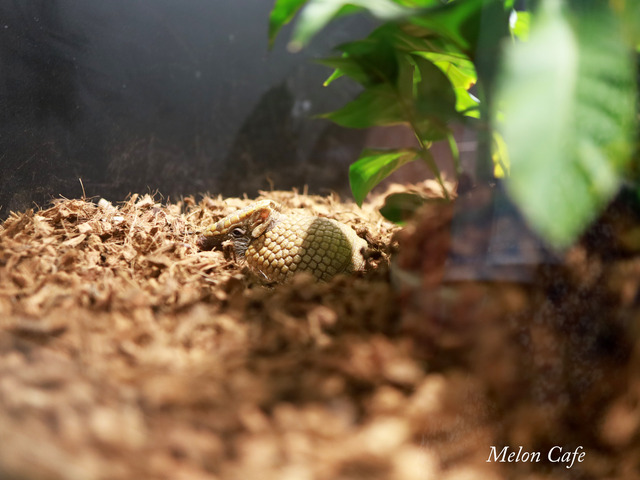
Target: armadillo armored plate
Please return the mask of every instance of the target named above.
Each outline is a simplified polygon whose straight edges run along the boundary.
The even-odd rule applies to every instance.
[[[292,278],[295,272],[308,271],[320,280],[329,280],[339,273],[348,273],[364,269],[365,264],[363,252],[368,245],[366,241],[358,236],[354,230],[348,226],[331,219],[298,214],[284,214],[280,205],[270,200],[261,200],[222,219],[207,229],[198,242],[202,249],[230,238],[233,243],[237,258],[244,262],[261,277],[267,281],[284,282]]]

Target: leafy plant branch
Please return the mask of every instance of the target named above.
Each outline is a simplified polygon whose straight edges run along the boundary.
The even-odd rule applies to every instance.
[[[637,54],[640,44],[640,2],[628,0],[605,2],[598,0],[536,0],[532,12],[514,11],[515,0],[276,0],[270,19],[270,42],[282,27],[299,13],[290,45],[292,51],[301,48],[334,18],[366,12],[382,23],[368,37],[336,47],[340,55],[320,62],[335,69],[325,84],[345,76],[363,85],[362,94],[341,109],[321,116],[344,126],[354,128],[407,124],[415,134],[419,147],[388,150],[365,150],[350,168],[350,180],[355,199],[360,204],[371,189],[394,170],[411,161],[420,160],[428,164],[443,189],[443,197],[451,198],[429,149],[434,141],[448,141],[456,173],[460,173],[459,155],[451,127],[458,122],[477,130],[480,148],[476,175],[480,180],[504,175],[508,191],[532,226],[551,244],[560,248],[571,244],[618,190],[624,178],[639,170],[632,155],[637,141]],[[401,205],[414,206],[420,203],[404,197]],[[398,212],[397,205],[382,210]],[[470,92],[475,86],[479,99]]]
[[[425,162],[440,185],[444,199],[451,198],[437,165],[429,150],[434,141],[445,140],[451,149],[456,174],[460,173],[459,155],[450,125],[454,122],[462,123],[478,117],[478,101],[467,91],[477,82],[475,68],[469,57],[472,50],[475,36],[474,28],[467,28],[473,11],[481,8],[484,0],[472,0],[451,4],[430,0],[407,2],[381,1],[369,2],[319,1],[299,2],[279,0],[272,11],[270,27],[271,41],[284,23],[291,20],[295,12],[303,6],[292,40],[294,50],[303,45],[329,21],[328,12],[337,17],[365,10],[385,23],[364,39],[335,47],[342,55],[321,60],[320,62],[335,69],[324,85],[328,85],[338,78],[345,76],[361,84],[365,90],[355,99],[341,109],[320,116],[345,127],[360,128],[406,124],[412,131],[418,143],[414,156],[408,156],[408,149],[382,150],[366,150],[350,168],[350,180],[355,199],[360,205],[369,190],[385,177],[372,167],[382,168],[387,175],[406,163],[417,160]]]

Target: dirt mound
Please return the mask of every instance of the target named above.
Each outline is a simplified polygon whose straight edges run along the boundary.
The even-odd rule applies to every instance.
[[[371,246],[368,271],[319,284],[303,274],[287,285],[263,286],[223,251],[201,252],[196,247],[197,233],[215,220],[251,202],[247,199],[191,198],[164,206],[149,196],[134,196],[117,207],[106,201],[61,200],[45,210],[13,214],[0,227],[0,478],[75,479],[302,479],[631,478],[640,469],[640,360],[637,294],[640,283],[640,262],[633,257],[604,262],[576,248],[563,265],[542,269],[533,285],[474,282],[438,283],[446,256],[451,212],[442,206],[431,207],[404,233],[381,218],[372,204],[362,209],[333,197],[318,197],[289,192],[264,193],[288,208],[334,218],[353,227]],[[543,452],[541,463],[487,463],[493,445],[500,451],[505,445]],[[390,280],[388,258],[395,249],[394,233],[400,240],[399,265],[419,280],[409,287]],[[582,446],[587,455],[571,468],[547,461],[546,453],[556,445],[567,451]]]

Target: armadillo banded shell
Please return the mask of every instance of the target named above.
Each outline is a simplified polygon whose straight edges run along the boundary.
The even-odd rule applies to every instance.
[[[245,253],[245,261],[250,267],[270,281],[282,282],[291,278],[296,272],[307,271],[313,274],[318,280],[329,280],[337,274],[360,270],[364,268],[364,260],[361,250],[367,246],[366,241],[359,237],[353,229],[334,220],[326,218],[297,215],[282,215],[274,225],[262,235],[252,240]]]

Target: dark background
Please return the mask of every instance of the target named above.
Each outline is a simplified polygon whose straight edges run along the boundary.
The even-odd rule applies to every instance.
[[[87,194],[119,202],[130,192],[158,191],[167,197],[208,192],[228,195],[255,194],[258,189],[302,187],[321,193],[332,189],[348,195],[347,168],[361,149],[367,132],[347,131],[322,120],[311,120],[310,115],[337,108],[357,93],[357,87],[345,81],[325,89],[321,84],[331,71],[309,60],[327,55],[336,44],[365,35],[373,25],[364,17],[349,18],[330,27],[310,47],[295,55],[285,50],[290,31],[283,31],[271,53],[267,47],[267,26],[272,0],[108,0],[0,0],[0,218],[60,196],[81,197],[80,177]]]

